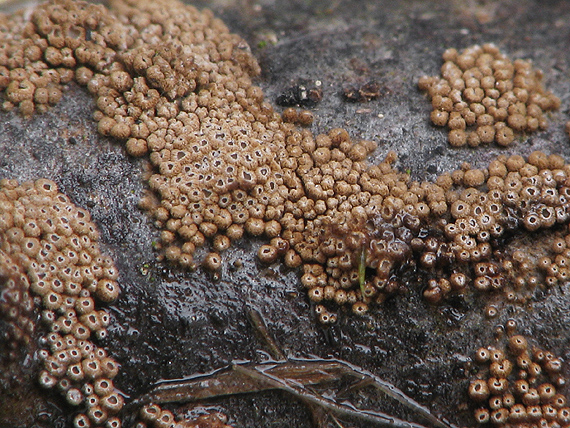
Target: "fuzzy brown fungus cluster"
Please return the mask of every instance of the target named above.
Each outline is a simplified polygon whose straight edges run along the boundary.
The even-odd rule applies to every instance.
[[[507,347],[482,347],[475,353],[474,360],[481,367],[476,379],[469,383],[468,394],[477,407],[473,414],[479,424],[491,424],[498,427],[554,426],[566,428],[570,426],[570,408],[564,395],[558,391],[567,383],[562,374],[562,359],[537,346],[530,346],[528,339],[521,335],[510,335]]]
[[[189,268],[194,267],[194,251],[207,244],[211,249],[202,262],[206,269],[216,272],[222,267],[221,253],[246,232],[254,236],[278,236],[275,220],[282,214],[275,207],[289,189],[284,187],[277,158],[285,138],[284,126],[279,116],[263,98],[261,88],[252,85],[250,76],[258,74],[259,68],[248,47],[240,38],[229,33],[226,27],[208,12],[199,12],[192,8],[168,1],[168,13],[161,2],[149,2],[133,7],[125,6],[117,10],[142,36],[133,47],[119,55],[126,72],[132,79],[132,85],[112,101],[123,107],[124,117],[133,122],[130,135],[118,135],[112,131],[119,122],[116,113],[111,111],[99,121],[99,130],[119,138],[127,138],[127,150],[134,155],[148,154],[157,171],[148,180],[154,194],[142,200],[140,205],[154,217],[156,225],[163,230],[160,241],[165,258]]]
[[[524,287],[528,289],[532,289],[541,282],[547,287],[551,287],[560,284],[565,284],[570,277],[570,230],[565,227],[558,233],[551,236],[546,235],[544,240],[546,245],[538,258],[536,253],[533,255],[521,250],[514,250],[511,255],[512,263],[515,267],[516,275],[511,275],[512,282],[514,285],[515,289]]]
[[[520,60],[511,61],[492,44],[486,44],[482,46],[475,45],[460,52],[453,48],[445,51],[443,55],[444,64],[441,68],[441,77],[422,77],[419,81],[419,88],[427,93],[431,99],[433,110],[430,117],[433,124],[439,126],[447,126],[449,130],[448,140],[451,145],[456,147],[468,145],[473,147],[494,142],[504,147],[512,143],[517,133],[530,132],[546,128],[548,124],[544,112],[559,109],[560,100],[550,92],[546,92],[541,82],[543,72],[533,69],[531,62]]]
[[[332,300],[339,304],[349,303],[357,313],[366,312],[368,302],[381,290],[393,292],[394,282],[386,283],[395,267],[409,255],[412,234],[418,230],[420,219],[446,212],[443,190],[434,184],[409,184],[407,176],[392,169],[393,153],[382,165],[370,166],[364,160],[376,144],[368,142],[352,143],[344,130],[333,130],[329,134],[314,136],[309,130],[299,131],[281,118],[263,98],[262,90],[250,82],[260,69],[242,40],[232,34],[209,13],[171,2],[116,2],[110,12],[98,8],[97,20],[80,21],[84,9],[95,12],[83,3],[63,0],[36,8],[27,27],[34,38],[44,38],[51,47],[49,30],[59,34],[58,22],[68,22],[67,15],[73,16],[79,43],[73,51],[78,63],[74,77],[96,97],[98,126],[101,133],[125,141],[128,153],[138,156],[148,155],[156,171],[148,178],[152,193],[141,201],[141,206],[150,212],[161,231],[160,246],[166,259],[193,268],[195,249],[207,245],[212,251],[203,258],[203,267],[217,273],[222,265],[221,253],[245,234],[265,237],[271,241],[259,249],[261,262],[270,263],[282,256],[289,267],[305,265],[303,280],[313,301]],[[361,255],[365,256],[367,266],[379,273],[374,287],[363,285],[358,273]],[[295,122],[308,123],[302,116],[295,113]],[[395,235],[403,221],[405,225],[401,235]],[[411,212],[399,214],[406,206]],[[345,236],[344,230],[356,231]],[[102,59],[95,52],[104,52]]]
[[[102,254],[97,243],[99,236],[88,212],[72,204],[69,198],[59,192],[54,182],[43,179],[19,185],[15,180],[2,179],[0,183],[0,264],[2,271],[2,317],[15,321],[12,335],[20,333],[17,327],[29,334],[32,328],[29,324],[30,296],[36,296],[41,310],[41,320],[47,331],[42,341],[46,347],[38,352],[44,364],[38,380],[43,387],[58,389],[65,397],[67,402],[81,411],[74,420],[77,428],[100,425],[107,421],[108,426],[120,427],[120,420],[113,416],[122,409],[123,399],[111,381],[117,374],[119,367],[103,348],[97,347],[93,341],[93,337],[100,339],[106,336],[106,328],[110,320],[109,313],[96,307],[98,302],[107,303],[117,298],[119,291],[117,282],[118,272],[112,260]],[[19,319],[23,317],[29,319],[24,323]]]
[[[307,288],[310,299],[317,304],[317,312],[322,322],[334,322],[336,316],[325,307],[326,303],[340,305],[349,304],[356,313],[366,313],[370,301],[382,301],[387,293],[393,293],[398,287],[390,279],[396,267],[411,254],[410,240],[419,232],[421,218],[428,218],[431,208],[437,209],[437,203],[429,204],[425,202],[427,184],[423,188],[417,183],[410,183],[409,176],[393,169],[391,165],[396,159],[395,153],[389,153],[385,161],[378,165],[371,165],[365,161],[368,154],[376,148],[376,144],[370,141],[352,142],[344,129],[334,129],[328,133],[315,136],[307,130],[293,132],[287,137],[286,156],[281,158],[284,182],[292,189],[283,204],[284,214],[279,221],[282,229],[281,237],[289,245],[275,245],[274,254],[284,251],[284,263],[291,268],[303,265],[302,284]],[[360,269],[369,269],[365,285]]]
[[[140,204],[151,213],[162,230],[161,243],[166,258],[188,267],[194,267],[194,250],[209,241],[214,252],[205,259],[206,268],[218,270],[219,253],[247,231],[254,235],[264,234],[265,225],[275,234],[275,219],[281,216],[272,203],[282,197],[284,191],[276,156],[283,147],[287,126],[283,125],[279,116],[263,98],[261,88],[252,85],[250,77],[259,74],[259,67],[245,42],[228,31],[224,24],[208,11],[199,12],[195,8],[171,1],[113,2],[111,10],[71,0],[60,0],[36,7],[27,23],[22,14],[6,18],[2,34],[8,41],[0,52],[6,60],[2,63],[6,85],[22,85],[17,72],[23,67],[39,67],[61,84],[73,79],[86,87],[96,100],[97,110],[95,115],[100,133],[125,141],[128,153],[135,156],[148,155],[157,172],[149,178],[149,185],[154,194]],[[22,53],[19,63],[9,59],[15,51],[26,51],[29,44],[37,54],[30,60]],[[6,89],[7,109],[15,104]],[[22,114],[31,114],[34,110],[21,107]]]
[[[558,231],[568,223],[568,167],[560,157],[534,152],[527,161],[520,156],[500,157],[485,169],[474,169],[465,164],[461,170],[440,176],[436,183],[411,181],[408,175],[394,170],[395,154],[390,152],[383,163],[372,165],[365,160],[376,144],[368,141],[353,142],[342,128],[318,135],[294,127],[302,114],[286,109],[283,120],[264,99],[262,90],[250,81],[260,70],[247,45],[207,11],[202,12],[174,1],[113,1],[110,10],[70,0],[60,0],[35,8],[27,23],[21,14],[5,23],[7,41],[0,49],[11,82],[20,63],[10,60],[12,54],[33,42],[43,51],[39,61],[51,74],[73,72],[73,77],[96,97],[98,131],[124,142],[131,156],[148,156],[154,169],[147,179],[151,192],[141,200],[141,207],[149,212],[160,230],[161,257],[192,269],[197,248],[208,248],[201,265],[218,276],[223,263],[222,253],[245,234],[269,240],[257,251],[261,263],[272,263],[281,258],[291,268],[302,266],[302,280],[322,322],[335,321],[334,307],[349,305],[358,315],[366,312],[371,302],[379,302],[402,288],[399,271],[420,269],[428,277],[424,295],[428,301],[438,302],[451,292],[463,293],[469,285],[480,291],[501,291],[512,297],[521,289],[526,297],[540,284],[553,284],[567,277],[565,250],[554,249],[539,263],[527,264],[519,252],[502,249],[516,234]],[[512,131],[530,131],[546,125],[544,111],[558,107],[558,99],[541,88],[540,74],[523,61],[510,62],[491,44],[459,52],[447,50],[441,78],[421,78],[420,86],[429,92],[435,109],[463,143],[496,142],[506,145],[512,141]],[[75,64],[54,61],[53,50],[75,58]]]
[[[174,428],[233,428],[227,423],[228,419],[225,414],[218,412],[209,412],[196,418],[184,418],[180,416],[176,417],[171,411],[163,409],[156,404],[150,404],[143,407],[139,412],[138,419],[140,420],[135,424],[135,428],[161,428],[165,427]]]
[[[2,334],[0,337],[0,343],[6,351],[4,355],[11,360],[15,361],[18,357],[21,351],[26,349],[32,340],[32,336],[35,330],[35,323],[34,304],[32,296],[29,290],[30,285],[27,277],[19,266],[4,252],[0,250],[0,330]]]

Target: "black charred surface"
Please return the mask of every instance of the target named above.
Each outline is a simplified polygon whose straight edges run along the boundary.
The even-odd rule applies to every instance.
[[[496,319],[484,318],[487,295],[469,294],[432,307],[421,298],[423,282],[413,274],[406,282],[406,290],[360,318],[341,311],[337,325],[325,327],[318,324],[296,273],[277,265],[261,267],[254,256],[261,241],[249,240],[223,254],[225,264],[220,281],[215,281],[203,270],[191,273],[155,261],[153,245],[158,233],[136,205],[144,190],[143,177],[147,162],[129,158],[121,146],[99,136],[91,116],[95,105],[85,90],[70,84],[60,104],[45,114],[26,120],[13,113],[0,113],[0,178],[15,178],[22,181],[44,177],[53,179],[75,204],[88,209],[100,230],[103,249],[114,257],[121,274],[122,296],[110,306],[113,321],[103,345],[123,365],[115,383],[131,398],[148,391],[158,379],[177,378],[222,367],[234,360],[263,361],[267,353],[254,334],[245,313],[250,305],[261,313],[275,339],[287,355],[333,357],[358,365],[394,384],[438,415],[460,425],[474,425],[465,389],[475,369],[468,362],[477,347],[496,343],[496,329],[510,318],[518,320],[518,332],[539,341],[541,346],[570,361],[570,300],[567,286],[560,286],[538,295],[525,306],[504,306]],[[316,133],[344,126],[354,138],[374,139],[380,143],[373,157],[379,161],[391,148],[400,155],[399,169],[410,170],[414,179],[433,179],[440,173],[458,168],[463,160],[483,169],[498,153],[527,155],[534,150],[560,154],[570,161],[570,143],[562,128],[567,118],[570,84],[567,43],[570,30],[570,3],[511,0],[480,2],[442,1],[267,1],[261,2],[218,0],[197,2],[199,7],[209,6],[229,27],[249,41],[264,70],[259,82],[269,100],[275,100],[282,90],[299,79],[322,82],[323,99],[314,110],[316,119],[311,129]],[[430,103],[416,87],[420,75],[438,75],[442,52],[449,47],[461,48],[492,41],[511,58],[532,59],[536,68],[544,70],[544,85],[562,99],[562,109],[551,114],[549,130],[519,139],[507,149],[488,147],[454,149],[448,146],[446,131],[429,124]],[[234,426],[310,427],[312,423],[306,407],[282,393],[267,393],[214,401],[229,415]],[[35,414],[0,418],[0,426],[53,426],[70,420],[71,409],[39,388],[33,395],[18,395],[36,404],[38,394],[47,401],[27,407]],[[376,81],[387,93],[365,104],[349,103],[339,96],[345,82],[364,79]],[[402,410],[388,401],[382,406],[383,412]],[[28,376],[26,387],[37,385],[26,370],[14,376]]]

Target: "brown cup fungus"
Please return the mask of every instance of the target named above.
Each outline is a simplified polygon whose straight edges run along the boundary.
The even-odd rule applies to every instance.
[[[566,404],[566,398],[556,390],[564,386],[566,380],[560,375],[561,367],[561,359],[537,346],[531,346],[530,340],[521,335],[510,335],[505,348],[483,347],[476,351],[474,359],[480,366],[476,379],[471,380],[468,389],[468,395],[475,407],[474,414],[475,420],[481,424],[489,422],[498,427],[524,427],[530,424],[543,425],[568,426],[570,411]],[[556,370],[548,370],[549,363],[555,361]]]
[[[217,276],[222,272],[223,251],[246,234],[267,239],[257,253],[264,264],[282,259],[289,268],[303,266],[302,282],[312,299],[331,311],[340,305],[360,314],[404,288],[395,272],[407,266],[416,266],[426,275],[424,297],[435,304],[451,293],[463,293],[470,289],[523,300],[539,286],[550,287],[568,277],[564,230],[568,222],[568,168],[562,158],[535,152],[526,160],[519,156],[501,157],[483,169],[464,164],[461,169],[441,176],[435,183],[414,181],[394,167],[398,156],[391,151],[380,164],[371,164],[365,159],[377,146],[372,141],[352,141],[346,130],[338,128],[318,135],[287,122],[298,122],[300,113],[286,109],[283,119],[264,99],[262,90],[251,82],[260,69],[245,43],[209,13],[172,1],[113,2],[113,9],[67,0],[38,6],[30,15],[18,14],[5,21],[5,33],[20,35],[9,39],[0,51],[0,73],[6,109],[19,105],[24,114],[31,114],[29,101],[34,98],[38,112],[60,99],[62,85],[76,78],[96,98],[98,131],[124,142],[131,156],[148,156],[154,169],[148,180],[149,192],[140,204],[162,231],[159,246],[165,259],[192,270],[196,248],[210,247],[202,263]],[[445,52],[441,78],[421,78],[420,85],[432,98],[434,124],[450,126],[450,140],[456,145],[488,143],[510,144],[516,133],[546,127],[544,112],[558,107],[558,99],[541,87],[541,74],[524,61],[510,61],[492,45]],[[548,259],[538,264],[501,247],[517,233],[540,233],[551,230],[557,240],[545,254]],[[25,224],[25,252],[43,254],[36,238],[41,229],[48,244],[61,252],[66,242],[50,224]],[[45,297],[45,307],[58,308],[66,298],[45,281],[32,286]],[[105,302],[114,299],[118,291],[111,280],[87,288]],[[93,262],[93,256],[82,250],[66,256],[85,266]],[[23,230],[10,232],[13,240],[22,239]]]
[[[41,319],[47,332],[45,339],[48,348],[38,351],[44,365],[39,376],[39,384],[46,388],[58,387],[63,393],[67,402],[81,411],[75,419],[86,424],[102,424],[112,415],[120,411],[123,405],[123,397],[115,390],[112,380],[118,372],[118,363],[92,342],[92,336],[104,337],[110,316],[104,309],[99,309],[99,302],[108,303],[118,296],[117,271],[111,259],[102,254],[97,243],[98,234],[88,212],[72,204],[67,197],[59,193],[55,183],[45,179],[19,184],[13,180],[2,179],[0,183],[0,305],[1,320],[8,323],[7,346],[14,350],[17,342],[26,345],[37,326],[32,315],[34,295],[40,303]],[[94,384],[95,388],[92,401],[84,391]]]

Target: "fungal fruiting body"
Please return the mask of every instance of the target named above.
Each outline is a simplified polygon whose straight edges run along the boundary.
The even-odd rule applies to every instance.
[[[293,212],[284,214],[282,236],[299,255],[303,263],[302,283],[309,289],[309,298],[321,305],[328,301],[340,304],[350,303],[356,313],[365,313],[368,302],[381,301],[401,287],[399,279],[403,270],[422,272],[427,284],[423,297],[435,304],[451,292],[464,293],[470,289],[504,295],[510,301],[524,301],[540,286],[549,287],[565,280],[568,276],[566,247],[569,215],[568,192],[569,167],[559,156],[533,152],[527,160],[519,156],[501,156],[485,169],[475,169],[464,163],[462,169],[439,177],[435,184],[413,182],[405,175],[394,171],[387,160],[376,167],[353,161],[350,173],[356,175],[359,191],[351,195],[351,188],[347,185],[345,190],[332,180],[337,192],[347,191],[348,197],[339,201],[338,193],[323,201],[325,209],[320,213],[297,209],[304,221],[298,221]],[[524,244],[519,242],[524,236],[540,233],[545,246],[539,251],[535,245],[534,257],[524,257]],[[310,174],[305,174],[305,189],[311,189]],[[299,203],[313,207],[314,201],[302,198]],[[336,165],[330,172],[341,173]],[[321,165],[320,171],[326,171],[327,165]]]
[[[301,281],[322,323],[336,322],[335,308],[347,306],[358,315],[366,314],[370,303],[379,302],[403,288],[399,273],[407,269],[424,274],[424,297],[435,304],[452,292],[463,293],[471,287],[479,292],[504,293],[510,301],[527,299],[539,285],[548,287],[567,280],[570,255],[569,220],[569,166],[558,156],[534,152],[527,158],[501,156],[481,170],[464,163],[461,169],[439,177],[435,183],[411,181],[410,176],[395,169],[396,154],[391,151],[379,165],[365,161],[377,144],[366,140],[352,141],[344,128],[317,135],[292,123],[309,126],[313,115],[286,110],[283,121],[251,81],[260,71],[246,44],[210,14],[173,1],[111,1],[112,10],[86,3],[62,0],[39,6],[31,13],[1,18],[0,87],[4,92],[3,110],[18,108],[25,117],[59,102],[64,85],[74,80],[95,96],[97,109],[94,115],[100,133],[123,142],[131,156],[147,156],[154,169],[148,178],[149,193],[140,203],[161,230],[161,257],[187,268],[195,268],[195,249],[205,246],[212,249],[203,259],[203,266],[217,276],[223,267],[223,252],[246,234],[267,238],[257,253],[262,264],[282,259],[288,268],[302,268]],[[32,296],[37,296],[46,333],[40,384],[62,390],[68,403],[80,409],[73,422],[77,428],[104,424],[117,428],[123,399],[112,382],[119,365],[91,339],[105,337],[109,314],[98,306],[118,298],[117,271],[111,259],[102,255],[97,244],[98,234],[86,211],[77,208],[48,180],[25,183],[0,181],[0,306],[2,322],[9,327],[5,341],[12,350],[28,342],[34,330]],[[515,132],[530,132],[546,126],[545,111],[557,108],[560,101],[541,87],[539,74],[523,61],[510,62],[491,44],[459,52],[447,50],[441,78],[422,78],[419,85],[432,97],[432,122],[449,128],[451,145],[511,144]],[[564,426],[569,411],[556,393],[560,360],[537,351],[525,359],[524,338],[513,336],[509,350],[516,355],[520,378],[515,382],[524,410],[508,391],[513,365],[496,349],[479,350],[480,361],[490,363],[491,378],[472,381],[469,394],[473,400],[492,400],[475,412],[479,421],[498,423],[536,419],[539,411]],[[519,249],[503,249],[522,235],[541,236],[549,241],[539,258],[532,259]],[[168,426],[175,421],[172,413],[150,404],[142,409],[140,426]],[[556,374],[531,392],[527,379],[536,379],[543,371]],[[225,418],[213,416],[210,422],[225,425]]]
[[[510,61],[494,44],[486,44],[482,46],[476,45],[459,52],[455,49],[447,49],[443,55],[444,63],[441,68],[441,77],[425,76],[419,79],[419,88],[428,94],[432,102],[431,122],[437,126],[447,126],[449,130],[448,138],[450,145],[457,147],[468,145],[473,147],[494,142],[502,146],[511,145],[517,133],[525,132],[529,133],[548,126],[545,112],[558,109],[560,105],[560,99],[544,89],[542,82],[542,71],[533,69],[531,62],[520,60]]]
[[[15,181],[3,179],[0,183],[0,275],[2,314],[7,319],[10,329],[9,347],[14,340],[26,343],[35,327],[35,316],[31,317],[32,296],[38,299],[43,327],[45,348],[37,352],[44,364],[39,376],[39,384],[46,388],[56,388],[62,392],[69,404],[79,409],[76,426],[86,426],[119,420],[114,416],[123,406],[122,394],[113,386],[113,378],[118,374],[119,364],[94,342],[106,336],[110,315],[99,305],[114,301],[119,293],[118,272],[111,259],[100,252],[98,242],[99,234],[87,211],[77,207],[64,195],[59,192],[55,183],[45,179],[19,184]]]
[[[210,411],[192,420],[185,420],[180,418],[176,418],[174,414],[170,411],[162,408],[156,404],[149,404],[141,408],[138,415],[138,421],[135,428],[160,428],[164,427],[189,428],[193,428],[197,427],[204,428],[232,428],[232,426],[227,424],[228,420],[227,416],[222,413],[215,411]]]
[[[32,296],[29,290],[30,284],[28,278],[22,270],[7,254],[0,250],[0,325],[4,335],[1,339],[5,352],[4,357],[8,357],[11,360],[17,360],[20,353],[26,350],[31,341],[35,328],[33,313],[35,307]],[[1,213],[0,217],[5,218],[7,214]]]
[[[557,229],[567,222],[567,166],[561,158],[536,153],[527,161],[519,157],[500,158],[485,169],[465,168],[440,177],[436,183],[416,182],[392,167],[397,157],[392,151],[381,164],[371,165],[365,159],[377,146],[371,141],[352,141],[343,128],[318,135],[285,122],[263,98],[263,92],[250,81],[260,70],[247,45],[210,14],[173,1],[113,1],[111,10],[80,2],[62,0],[36,7],[27,22],[21,14],[6,22],[0,65],[5,84],[6,110],[16,105],[10,87],[24,91],[19,106],[24,115],[30,83],[45,75],[56,89],[73,78],[96,98],[98,131],[124,142],[131,156],[147,156],[155,169],[148,178],[149,194],[141,200],[141,207],[149,212],[160,231],[161,257],[190,269],[195,267],[195,249],[205,246],[212,249],[203,259],[203,266],[219,277],[224,250],[245,234],[264,237],[269,241],[257,252],[262,263],[272,263],[281,258],[289,268],[303,267],[301,280],[311,300],[328,309],[321,318],[330,320],[331,306],[348,305],[358,314],[366,313],[370,302],[381,301],[401,288],[396,272],[404,266],[423,270],[427,277],[426,299],[436,303],[452,291],[463,292],[469,284],[481,291],[533,288],[544,279],[549,284],[566,277],[566,269],[548,269],[547,262],[541,263],[543,273],[515,275],[508,262],[518,254],[497,254],[506,232]],[[456,131],[472,125],[480,141],[511,142],[499,137],[513,129],[530,131],[545,124],[544,111],[558,106],[556,98],[542,89],[539,73],[520,60],[512,63],[490,44],[460,52],[446,51],[442,78],[423,78],[419,85],[440,103],[435,108]],[[297,119],[297,112],[285,111],[286,120]],[[544,254],[552,263],[557,263],[554,254]],[[521,115],[526,125],[517,126]]]
[[[563,387],[566,381],[562,373],[562,359],[537,346],[531,346],[528,339],[521,335],[509,335],[507,346],[500,347],[490,346],[481,348],[475,353],[474,360],[481,367],[476,379],[471,380],[468,389],[468,394],[475,408],[474,417],[479,424],[492,424],[499,427],[553,426],[570,427],[570,411],[565,396],[559,392],[559,388]]]

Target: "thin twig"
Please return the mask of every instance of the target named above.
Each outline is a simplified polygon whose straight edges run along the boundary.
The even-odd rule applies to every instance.
[[[225,368],[203,375],[199,375],[177,380],[162,381],[149,393],[140,397],[128,406],[130,408],[154,402],[158,404],[177,402],[186,402],[237,394],[258,392],[270,389],[280,389],[289,392],[305,401],[341,414],[353,416],[376,423],[402,428],[422,428],[423,425],[405,421],[380,412],[358,409],[346,402],[341,404],[308,390],[308,386],[320,386],[337,381],[346,376],[351,376],[357,380],[348,389],[352,390],[370,385],[410,409],[417,415],[424,418],[437,428],[450,428],[450,426],[433,415],[424,407],[407,396],[400,390],[367,371],[341,360],[312,358],[308,359],[292,358],[288,361],[278,361],[255,365],[244,362],[232,364],[231,369]]]
[[[284,390],[303,400],[320,406],[336,413],[361,419],[371,423],[398,428],[427,428],[422,425],[402,420],[383,413],[360,409],[344,404],[340,404],[321,396],[316,396],[305,389],[297,388],[286,381],[272,375],[266,371],[260,371],[254,367],[253,369],[242,365],[235,365],[234,369],[236,372],[250,376],[254,379],[271,385],[276,388]]]
[[[362,376],[363,387],[370,384],[380,391],[422,416],[436,427],[443,428],[450,428],[450,426],[433,415],[429,410],[406,395],[400,390],[393,385],[379,378],[379,377],[368,371],[341,360],[331,359],[327,359],[322,362],[332,362],[344,366],[354,373]],[[306,360],[307,359],[290,358],[291,361],[297,361],[301,362],[306,361],[315,361],[314,359]],[[372,380],[369,384],[367,379]]]
[[[269,332],[262,316],[255,308],[249,307],[247,313],[249,320],[253,327],[255,332],[261,340],[267,347],[272,357],[277,360],[286,360],[286,357]]]
[[[334,415],[330,415],[330,416],[335,424],[336,424],[338,428],[345,428],[337,419]]]

